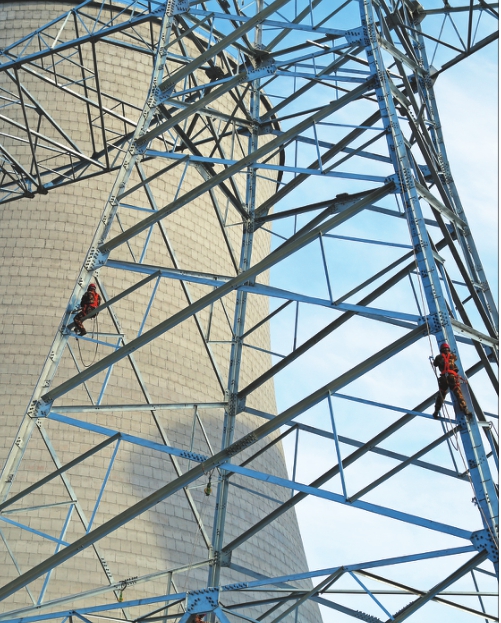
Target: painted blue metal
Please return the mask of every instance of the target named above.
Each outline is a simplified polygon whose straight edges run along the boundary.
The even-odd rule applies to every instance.
[[[86,533],[90,532],[103,495],[107,482],[108,482],[113,465],[120,446],[121,439],[118,439],[116,443],[105,475],[90,519],[86,531]]]
[[[417,561],[458,555],[474,551],[473,545],[436,551],[379,560],[347,565],[342,568],[347,572],[355,572],[363,569],[383,567],[395,564],[403,564]],[[278,586],[286,582],[292,582],[330,575],[340,570],[340,566],[316,571],[297,574],[291,574],[283,576],[224,585],[220,587],[220,592],[232,592],[244,590],[249,591],[262,587]],[[126,600],[119,604],[104,604],[97,606],[79,608],[79,615],[109,612],[118,608],[131,608],[137,606],[151,605],[156,603],[181,600],[186,598],[187,592],[183,592],[149,598]],[[34,617],[26,617],[10,619],[2,618],[7,623],[32,623],[49,619],[53,617],[57,618],[70,616],[75,610],[67,610],[45,614],[40,614]]]
[[[351,180],[375,182],[382,184],[386,181],[386,177],[364,174],[359,174],[347,172],[312,170],[305,168],[271,164],[258,162],[253,162],[252,168],[258,170],[264,170],[303,174],[333,178],[351,179]],[[155,158],[162,158],[190,163],[206,163],[222,165],[229,167],[239,165],[239,161],[211,157],[195,156],[185,156],[170,152],[164,152],[148,149],[145,152],[145,156]],[[361,80],[360,83],[364,85],[366,81]]]
[[[63,539],[68,528],[73,513],[74,507],[72,503],[68,510],[67,516],[62,528],[60,536],[60,541],[57,545],[54,553],[57,553],[63,543]],[[43,603],[44,598],[50,579],[52,572],[52,570],[47,573],[37,601],[37,605]]]
[[[267,482],[278,485],[285,488],[292,489],[317,497],[379,515],[383,517],[387,517],[413,525],[422,527],[446,534],[469,540],[472,536],[472,532],[458,527],[434,521],[408,513],[401,512],[394,509],[388,508],[378,505],[360,501],[348,502],[343,495],[338,494],[324,490],[314,486],[308,486],[282,478],[235,465],[223,463],[219,467],[220,471],[240,474],[263,482]]]
[[[430,414],[419,411],[393,406],[385,403],[381,403],[374,401],[372,401],[357,397],[339,393],[340,392],[337,392],[330,394],[334,397],[369,405],[386,409],[393,411],[417,416],[421,417],[430,418]],[[448,418],[448,421],[453,424],[457,424],[458,422],[452,418]]]
[[[327,307],[334,310],[358,312],[369,317],[374,316],[382,316],[402,320],[406,320],[417,323],[422,322],[422,318],[418,315],[402,313],[395,310],[383,310],[370,307],[364,307],[342,303],[337,304],[327,299],[322,299],[288,291],[261,284],[248,285],[244,284],[235,289],[256,294],[260,294],[272,298],[278,298]],[[111,268],[116,268],[120,270],[126,270],[146,274],[160,273],[164,277],[218,287],[229,282],[232,278],[220,275],[212,276],[162,268],[157,266],[150,266],[110,260],[108,264]],[[408,323],[407,327],[413,327]]]
[[[66,546],[70,544],[68,543],[41,531],[35,529],[14,520],[8,518],[4,516],[0,516],[0,520],[6,523],[14,526],[23,530],[31,533],[58,544]]]
[[[362,582],[355,573],[349,570],[349,574],[375,602],[384,612],[388,616],[390,620],[394,620],[394,618],[391,614],[375,596]]]
[[[101,405],[113,371],[113,367],[111,366],[106,373],[106,375],[101,387],[99,395],[96,401],[96,405]],[[121,336],[117,341],[115,346],[115,350],[120,347],[122,340]]]
[[[150,448],[163,453],[169,454],[194,461],[198,463],[205,461],[207,457],[199,454],[190,452],[161,444],[135,436],[122,434],[117,431],[105,427],[75,419],[57,413],[57,409],[50,413],[49,419],[96,433],[110,437],[120,434],[120,439],[141,446]],[[115,449],[116,454],[119,443]]]
[[[139,328],[137,335],[140,336],[143,330],[153,303],[158,287],[160,284],[160,275],[156,281],[151,295],[150,300],[144,314],[143,319]],[[143,258],[142,256],[141,263],[142,263]]]
[[[328,398],[329,412],[331,421],[333,438],[335,443],[336,450],[337,460],[339,467],[339,471],[343,493],[345,501],[346,501],[348,497],[344,473],[344,471],[338,437],[336,429],[334,413],[332,403],[331,395],[329,392]]]

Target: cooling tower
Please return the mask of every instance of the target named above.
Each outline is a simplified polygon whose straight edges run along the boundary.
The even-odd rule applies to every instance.
[[[14,494],[107,439],[99,427],[141,440],[145,443],[111,443],[31,495],[28,510],[7,515],[1,526],[0,571],[2,586],[61,549],[55,541],[73,542],[163,486],[193,463],[159,451],[162,445],[205,455],[219,451],[223,434],[224,394],[229,372],[231,321],[235,312],[235,296],[226,307],[209,308],[115,366],[109,380],[99,376],[86,383],[65,401],[66,406],[89,403],[133,405],[147,403],[178,405],[171,409],[88,412],[83,417],[87,431],[71,425],[71,412],[64,421],[48,421],[35,428],[10,493]],[[96,40],[78,50],[90,67],[99,65],[99,91],[109,111],[105,132],[117,134],[116,152],[110,153],[107,170],[72,179],[52,191],[4,204],[1,209],[1,320],[2,464],[7,456],[58,328],[123,156],[128,139],[145,101],[152,70],[152,55],[134,51],[130,41],[117,32],[115,46]],[[99,542],[7,599],[0,609],[6,611],[91,590],[133,578],[158,574],[148,582],[129,582],[122,591],[97,592],[88,598],[88,604],[205,588],[208,576],[208,544],[213,528],[215,491],[220,474],[216,470],[111,533]],[[198,198],[171,216],[150,234],[143,264],[225,275],[235,275],[235,251],[241,243],[240,217],[221,191]],[[204,295],[207,286],[153,278],[148,288],[139,289],[85,324],[94,340],[71,339],[57,372],[60,383],[118,347],[117,339],[129,340],[136,336],[138,319],[144,319],[144,332]],[[57,142],[65,131],[81,146],[100,152],[100,120],[93,119],[96,135],[90,137],[82,120],[96,112],[86,107],[86,88],[95,93],[97,76],[82,75],[80,85],[75,77],[82,60],[65,60],[69,84],[53,84],[36,62],[24,77],[27,119],[39,105],[58,126],[57,131],[48,123],[32,135],[40,147],[52,138],[53,156],[47,156],[47,167],[57,166]],[[280,576],[308,569],[293,509],[234,550],[230,567],[222,567],[221,584],[247,580],[245,569],[257,569],[265,576]],[[285,493],[263,482],[250,492],[238,476],[233,478],[226,516],[226,539],[234,539],[285,500]],[[36,1],[1,2],[0,9],[0,48],[23,37],[73,7],[72,3]],[[195,166],[159,173],[165,165],[149,163],[146,157],[143,164],[164,206],[173,200],[181,185],[184,193],[204,182],[201,170]],[[254,332],[254,347],[243,355],[240,377],[244,385],[269,366],[269,334],[264,325]],[[143,279],[146,275],[108,270],[105,279],[98,273],[101,293],[107,300]],[[278,442],[251,463],[256,470],[287,474],[283,450]],[[274,388],[271,381],[252,394],[248,407],[269,414],[275,414]],[[249,300],[246,312],[252,326],[269,313],[266,298]],[[222,144],[229,157],[243,157],[247,139],[229,135]],[[258,417],[242,412],[235,423],[236,440],[257,426]],[[262,230],[254,234],[253,262],[269,250],[271,236]],[[136,25],[137,40],[156,39],[161,19]],[[126,262],[146,249],[146,236],[139,242],[131,243],[116,260]],[[260,180],[257,191],[261,203],[276,191],[276,177]],[[9,128],[3,127],[5,145],[21,159],[30,146],[9,139]],[[319,621],[319,612],[310,604],[299,607],[299,621]],[[218,112],[229,117],[236,112],[230,96]],[[136,215],[132,209],[129,223],[126,215],[116,226],[118,232],[134,223]],[[128,187],[138,183],[142,174],[137,166]],[[130,204],[152,211],[131,193]],[[225,227],[220,226],[221,205],[225,211]],[[89,13],[109,9],[88,5]],[[206,154],[214,148],[207,135]],[[234,191],[245,195],[245,182]],[[191,56],[200,41],[192,40]],[[209,496],[205,490],[210,481],[213,491]]]

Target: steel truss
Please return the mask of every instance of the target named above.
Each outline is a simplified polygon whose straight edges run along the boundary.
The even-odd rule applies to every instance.
[[[490,472],[497,467],[498,448],[492,416],[482,404],[497,386],[497,310],[448,163],[434,91],[440,73],[496,39],[496,6],[483,0],[459,6],[381,0],[232,2],[143,1],[85,2],[1,52],[2,136],[1,201],[28,197],[116,169],[117,176],[2,476],[1,519],[56,544],[56,552],[0,588],[2,600],[45,576],[44,590],[30,607],[1,613],[0,621],[89,620],[99,616],[123,620],[189,620],[195,612],[210,612],[222,623],[242,618],[269,621],[301,615],[301,605],[310,600],[321,606],[327,620],[402,621],[414,615],[444,622],[446,614],[496,621],[492,565],[497,568],[497,492]],[[171,568],[132,579],[115,579],[100,545],[106,537],[179,491],[185,491],[207,547],[207,557],[190,564],[208,571],[206,591],[176,591],[175,578],[187,569]],[[279,577],[264,577],[259,568],[242,568],[231,555],[288,510],[311,502],[329,505],[334,531],[325,539],[353,541],[353,560],[335,557],[332,566]],[[93,528],[99,497],[91,520],[85,519],[71,484],[71,469],[110,446],[113,450],[101,491],[112,474],[115,456],[128,444],[168,455],[176,466],[176,477],[148,496]],[[195,321],[220,394],[176,402],[154,402],[135,355],[191,319]],[[205,196],[220,224],[221,248],[234,266],[231,274],[205,273],[178,259],[168,236],[171,218]],[[205,409],[219,410],[224,425],[220,449],[171,446],[165,430],[159,442],[106,425],[106,414],[185,411],[202,430]],[[99,43],[152,58],[152,81],[143,109],[105,89],[96,47]],[[434,377],[424,393],[420,371],[445,339],[457,355],[470,418],[454,403],[433,420]],[[277,499],[275,510],[231,540],[225,533],[226,506],[234,484],[259,494],[261,481],[287,492],[286,501]],[[99,557],[103,570],[98,588],[46,602],[43,597],[53,569],[89,549]],[[83,370],[74,356],[73,310],[92,279],[103,295],[100,332],[81,341],[99,345],[97,360]],[[68,510],[56,535],[33,528],[31,498],[44,484],[61,478],[66,488]],[[22,491],[11,492],[33,435],[40,435],[57,469]],[[74,137],[36,96],[36,82],[79,103],[81,140]],[[272,324],[287,338],[274,339],[267,370],[243,384],[240,369],[248,351],[257,350],[254,333]],[[100,442],[65,464],[59,460],[46,425],[52,430],[74,427]],[[142,403],[118,404],[107,401],[107,388],[116,365],[128,365],[143,394]],[[291,478],[254,469],[251,462],[279,440],[292,440]],[[405,526],[406,546],[385,557],[360,556],[356,543],[377,541],[383,525]],[[148,319],[158,286],[166,282],[181,284],[187,305],[153,325]],[[208,473],[217,473],[212,536],[208,533],[189,490],[206,483]],[[270,379],[288,391],[278,415],[258,410],[252,398]],[[169,578],[173,590],[148,599],[120,599],[127,586],[146,584],[161,577]],[[149,302],[123,330],[122,303],[144,291]],[[327,358],[326,377],[297,386],[313,355]],[[345,509],[368,523],[349,534],[337,530],[335,517]],[[157,199],[154,181],[163,175],[175,181],[176,191],[167,206]],[[250,327],[246,307],[264,296],[271,301],[270,312]],[[166,265],[149,265],[148,247],[156,237],[166,246]],[[239,414],[252,413],[263,421],[254,431],[238,439]],[[73,510],[84,524],[86,534],[69,543],[64,538]],[[226,334],[213,340],[210,327],[215,308],[229,317]],[[255,236],[271,231],[272,249],[257,259],[252,253]],[[452,489],[465,504],[462,514],[447,513],[445,492]],[[304,463],[303,448],[319,447],[317,468],[310,473]],[[123,290],[107,286],[120,270],[134,282]],[[274,194],[263,202],[257,190],[262,183],[277,185]],[[183,183],[188,169],[198,173],[201,183],[188,189]],[[423,491],[426,503],[419,508],[404,493]],[[241,583],[223,584],[225,568],[241,576]],[[88,414],[104,414],[98,425]],[[233,111],[219,102],[230,99]],[[186,226],[186,248],[192,243]]]

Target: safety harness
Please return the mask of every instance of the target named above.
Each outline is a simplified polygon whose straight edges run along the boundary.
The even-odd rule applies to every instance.
[[[88,296],[88,302],[86,302],[85,307],[94,308],[98,307],[99,303],[99,295],[94,291],[91,290],[86,293]]]
[[[452,353],[447,354],[443,353],[441,353],[442,358],[443,356],[444,362],[444,369],[440,371],[442,375],[446,375],[450,374],[456,376],[458,376],[458,372],[452,368],[453,362],[450,361],[452,354]]]

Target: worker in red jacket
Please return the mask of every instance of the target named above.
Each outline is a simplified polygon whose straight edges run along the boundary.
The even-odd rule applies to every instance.
[[[79,335],[84,336],[87,332],[84,327],[82,320],[86,316],[101,304],[101,296],[97,293],[95,284],[91,283],[88,287],[87,291],[82,297],[80,305],[80,310],[74,318],[75,330]],[[88,317],[93,318],[98,315],[94,314]]]
[[[454,394],[458,402],[459,408],[467,415],[471,415],[461,390],[459,371],[456,362],[457,358],[455,354],[451,352],[448,343],[443,343],[440,348],[440,354],[434,360],[433,365],[438,368],[441,374],[438,380],[439,390],[436,399],[433,417],[437,418],[444,401],[449,390]]]

